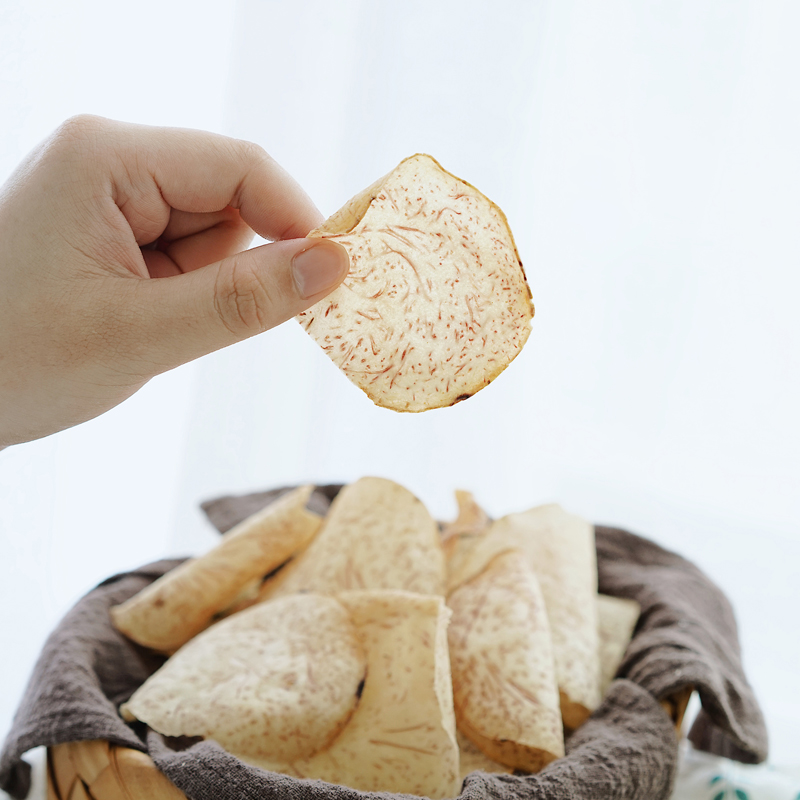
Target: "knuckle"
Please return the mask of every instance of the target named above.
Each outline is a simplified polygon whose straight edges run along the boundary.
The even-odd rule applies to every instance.
[[[251,142],[242,140],[233,140],[234,157],[239,160],[242,177],[234,192],[230,205],[240,209],[244,202],[243,195],[248,177],[263,170],[265,164],[272,162],[271,157],[261,146]]]
[[[80,114],[71,117],[64,121],[56,130],[54,137],[55,141],[76,142],[82,142],[88,140],[94,139],[101,131],[105,122],[103,118],[87,114]]]
[[[82,162],[95,159],[103,147],[104,140],[108,131],[108,121],[102,118],[86,114],[81,114],[67,119],[59,125],[47,142],[45,152],[49,154],[50,160],[54,159],[59,162]]]
[[[268,308],[270,304],[270,295],[262,279],[254,267],[241,259],[235,259],[232,266],[219,272],[214,296],[215,311],[225,328],[238,338],[248,337],[267,330]]]
[[[240,144],[242,156],[247,163],[252,164],[257,164],[266,161],[271,161],[271,158],[264,148],[255,143],[247,141],[241,141]]]

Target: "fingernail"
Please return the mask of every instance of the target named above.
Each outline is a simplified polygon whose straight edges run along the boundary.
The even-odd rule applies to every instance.
[[[349,258],[345,248],[334,242],[321,239],[293,257],[292,265],[293,275],[300,296],[306,299],[333,287],[341,281],[349,269]]]

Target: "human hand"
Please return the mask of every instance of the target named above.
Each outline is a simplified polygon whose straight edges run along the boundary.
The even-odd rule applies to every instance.
[[[130,396],[153,376],[275,326],[317,302],[340,283],[350,266],[345,249],[329,240],[301,238],[323,219],[303,190],[259,146],[203,132],[129,125],[84,115],[67,121],[19,167],[0,191],[0,447],[45,436],[97,416]],[[254,232],[277,242],[246,251]]]

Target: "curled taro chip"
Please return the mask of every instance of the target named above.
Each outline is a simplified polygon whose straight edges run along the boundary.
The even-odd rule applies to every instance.
[[[444,593],[445,563],[437,525],[421,501],[399,484],[382,478],[364,477],[342,489],[333,502],[319,534],[304,551],[278,573],[263,584],[260,594],[262,600],[300,591],[311,591],[328,594],[349,590],[374,589],[394,589],[433,595]]]
[[[452,539],[462,537],[468,539],[473,539],[485,533],[489,526],[490,522],[488,515],[470,492],[462,490],[456,490],[455,494],[458,508],[458,514],[455,520],[443,526],[442,535],[442,540],[445,545]]]
[[[308,544],[320,528],[322,518],[306,509],[313,487],[305,486],[291,491],[270,505],[247,518],[224,535],[218,545],[204,555],[187,561],[164,575],[125,603],[110,610],[113,623],[126,636],[144,646],[166,653],[172,653],[211,624],[214,618],[230,606],[244,603],[248,594],[256,595],[263,576],[279,566]]]
[[[597,600],[599,630],[601,681],[601,694],[604,695],[613,679],[623,659],[627,647],[631,640],[642,609],[635,600],[599,594]]]
[[[548,617],[539,583],[521,551],[511,550],[496,555],[480,574],[463,584],[450,595],[447,602],[453,613],[448,632],[456,719],[460,731],[492,761],[528,772],[536,772],[555,759],[565,755],[560,705]]]
[[[429,155],[414,155],[352,200],[309,236],[334,239],[347,249],[351,263],[349,275],[334,292],[298,316],[298,321],[345,374],[378,405],[398,411],[416,412],[449,406],[476,393],[497,377],[520,352],[529,334],[533,308],[530,291],[506,217],[498,207],[472,186],[447,172]]]
[[[502,773],[509,774],[513,772],[513,768],[495,761],[487,756],[461,732],[458,728],[456,732],[459,751],[460,776],[462,781],[473,772],[480,771],[491,773]]]
[[[456,497],[458,508],[458,516],[454,521],[444,524],[442,530],[442,544],[446,558],[448,581],[453,574],[458,575],[463,564],[469,561],[469,556],[478,541],[482,539],[489,529],[491,522],[490,518],[471,493],[463,490],[456,490]]]
[[[447,593],[451,595],[457,588],[482,572],[491,559],[509,550],[519,550],[538,579],[544,598],[551,631],[557,679],[561,694],[562,717],[567,728],[573,730],[583,723],[600,702],[600,670],[597,609],[597,568],[593,526],[581,518],[566,512],[557,505],[550,504],[506,516],[492,523],[485,534],[474,538],[474,544],[458,558],[449,560]]]
[[[493,526],[493,533],[500,538],[518,539],[539,581],[546,605],[552,636],[556,675],[561,695],[561,706],[564,723],[568,729],[576,729],[600,703],[600,674],[597,605],[597,569],[594,526],[579,517],[568,513],[554,503],[504,517]]]
[[[367,666],[365,654],[349,611],[333,598],[304,593],[255,606],[219,622],[186,644],[140,687],[120,710],[126,720],[138,719],[166,736],[200,736],[216,740],[225,749],[246,761],[260,765],[265,760],[292,761],[310,756],[326,747],[342,731],[356,709]]]
[[[447,634],[447,626],[450,615],[442,597],[399,591],[355,591],[341,593],[337,598],[349,611],[367,657],[367,670],[361,699],[349,722],[329,747],[306,759],[296,759],[289,763],[266,762],[261,766],[301,778],[315,778],[367,792],[394,792],[436,799],[456,797],[460,782]]]

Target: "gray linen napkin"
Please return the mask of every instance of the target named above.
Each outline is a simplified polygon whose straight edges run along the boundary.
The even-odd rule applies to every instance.
[[[464,783],[461,798],[472,800],[510,800],[520,798],[559,800],[666,800],[670,795],[677,763],[677,743],[673,725],[657,701],[688,685],[698,687],[703,707],[697,741],[744,761],[757,762],[766,758],[767,739],[762,715],[743,674],[734,619],[726,597],[692,564],[646,540],[615,528],[596,528],[601,592],[635,598],[644,609],[626,657],[600,709],[567,741],[567,755],[533,776],[471,774]],[[318,781],[297,780],[246,765],[209,740],[182,748],[157,734],[125,725],[115,710],[163,661],[125,639],[111,627],[108,610],[181,561],[161,562],[108,579],[82,599],[62,621],[45,644],[0,756],[0,787],[16,798],[25,798],[30,787],[30,768],[21,756],[32,747],[99,738],[150,753],[158,767],[192,800],[225,800],[283,798],[294,800],[374,800],[400,797],[386,793],[368,794]],[[212,522],[225,531],[287,490],[277,490],[241,498],[228,497],[203,505]],[[313,494],[314,509],[324,512],[339,487],[331,486]]]
[[[767,759],[768,739],[763,716],[743,673],[735,619],[729,602],[699,569],[681,557],[637,536],[618,529],[597,526],[596,531],[600,592],[638,600],[643,610],[635,634],[617,674],[630,679],[661,699],[686,686],[692,685],[700,695],[702,709],[688,736],[697,748],[745,763],[759,763]]]

